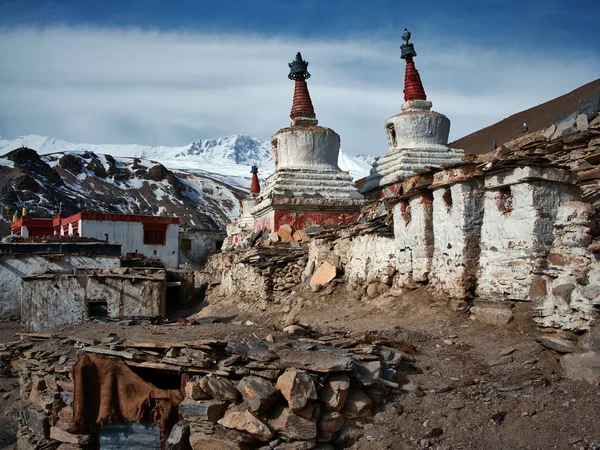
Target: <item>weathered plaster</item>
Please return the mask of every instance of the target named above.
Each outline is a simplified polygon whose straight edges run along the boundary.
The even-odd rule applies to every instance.
[[[21,319],[26,331],[36,331],[49,327],[66,324],[80,323],[88,319],[90,306],[94,303],[106,303],[108,317],[115,318],[129,316],[150,316],[165,314],[166,279],[164,273],[150,276],[91,274],[87,272],[81,272],[77,274],[53,274],[33,276],[24,278],[22,284]]]
[[[428,280],[431,268],[434,243],[431,192],[418,193],[407,200],[400,202],[393,206],[394,222],[394,231],[399,278],[398,279],[399,286],[410,285],[415,282],[423,282]]]
[[[483,192],[481,188],[481,181],[455,183],[448,186],[433,189],[433,226],[434,244],[430,279],[433,286],[447,293],[450,297],[462,299],[470,295],[474,287],[476,279],[476,270],[479,259],[480,248],[479,244],[483,217]]]
[[[529,292],[533,279],[533,272],[537,271],[547,256],[554,239],[553,226],[558,206],[563,202],[577,199],[577,189],[570,185],[557,182],[533,179],[517,183],[518,179],[514,172],[520,169],[516,169],[503,176],[494,175],[486,180],[486,189],[484,200],[484,213],[481,237],[480,271],[476,294],[484,298],[505,298],[517,300],[531,300]],[[515,184],[507,185],[508,181]]]
[[[0,319],[19,318],[21,310],[21,277],[48,271],[54,271],[74,269],[110,269],[120,267],[120,255],[97,256],[79,255],[48,255],[43,257],[39,255],[0,255]]]

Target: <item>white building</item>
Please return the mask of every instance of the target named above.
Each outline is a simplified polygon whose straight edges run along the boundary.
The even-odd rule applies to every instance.
[[[176,217],[154,216],[119,214],[91,213],[83,212],[61,220],[60,235],[74,235],[121,243],[122,254],[133,253],[139,253],[151,258],[159,258],[166,268],[178,268],[179,230],[180,219]]]

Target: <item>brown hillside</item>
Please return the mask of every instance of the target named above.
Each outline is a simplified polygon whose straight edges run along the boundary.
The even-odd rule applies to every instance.
[[[528,132],[533,132],[548,128],[560,115],[567,115],[577,110],[579,101],[594,95],[600,93],[600,78],[574,90],[564,95],[524,111],[517,113],[490,126],[482,129],[455,141],[449,145],[454,148],[464,149],[466,154],[481,154],[491,150],[492,141],[496,140],[498,146],[522,135],[522,126],[524,122],[528,124]]]

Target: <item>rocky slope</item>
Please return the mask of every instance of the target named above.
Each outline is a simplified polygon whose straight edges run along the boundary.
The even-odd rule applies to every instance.
[[[255,163],[259,165],[261,178],[271,174],[275,166],[268,141],[238,135],[206,140],[197,140],[186,146],[178,147],[76,144],[45,137],[30,135],[11,140],[0,140],[0,168],[0,236],[9,232],[8,224],[14,212],[26,206],[32,216],[50,217],[61,207],[64,214],[71,214],[84,210],[102,212],[172,215],[181,217],[183,225],[220,229],[239,215],[239,199],[246,196],[250,180],[250,166]],[[339,160],[340,167],[358,178],[367,174],[370,167],[368,157],[353,157],[341,152]]]
[[[229,183],[206,174],[194,174],[169,169],[157,162],[135,158],[124,158],[97,154],[93,152],[76,152],[58,153],[41,156],[33,149],[23,147],[12,151],[0,158],[0,216],[6,222],[10,221],[13,213],[23,207],[27,207],[31,216],[47,217],[52,216],[61,208],[63,213],[67,215],[86,210],[93,211],[144,214],[177,215],[182,218],[182,224],[213,229],[222,229],[226,223],[239,214],[239,199],[245,195],[245,189],[239,185]]]

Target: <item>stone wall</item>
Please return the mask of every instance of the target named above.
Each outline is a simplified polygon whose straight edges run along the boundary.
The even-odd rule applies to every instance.
[[[213,254],[219,251],[226,236],[222,233],[202,230],[187,230],[179,232],[179,253],[180,263],[189,263],[194,265],[201,266],[205,264],[208,257]]]
[[[75,269],[112,269],[120,267],[120,255],[66,255],[62,254],[52,255],[15,255],[1,254],[0,259],[0,319],[20,318],[21,309],[21,277],[48,271],[53,271]]]
[[[592,204],[580,202],[566,202],[559,208],[554,227],[556,237],[547,261],[547,265],[543,269],[532,285],[532,292],[541,303],[536,310],[536,321],[540,326],[560,328],[577,332],[588,331],[594,319],[594,307],[600,307],[600,263],[593,247],[589,248],[592,241],[591,231],[594,217]]]
[[[111,273],[109,269],[102,272],[84,271],[37,275],[23,278],[21,302],[21,318],[24,329],[28,331],[37,331],[47,327],[84,322],[89,317],[97,315],[113,318],[139,316],[152,316],[165,314],[166,277],[164,272],[159,274],[155,271],[149,277],[142,273],[125,275]]]

